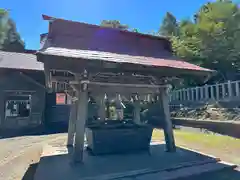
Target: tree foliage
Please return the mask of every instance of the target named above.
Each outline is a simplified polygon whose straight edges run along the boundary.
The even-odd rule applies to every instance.
[[[9,51],[21,52],[24,51],[24,43],[21,39],[21,38],[18,32],[17,31],[15,23],[9,16],[8,12],[5,10],[4,9],[0,9],[0,49],[6,50]]]
[[[162,36],[177,36],[179,32],[178,24],[176,19],[175,16],[168,12],[167,12],[164,18],[161,26],[159,32]]]
[[[116,20],[103,20],[100,25],[101,26],[105,27],[116,28],[122,30],[128,30],[129,28],[129,26],[124,24],[121,24],[120,21]]]
[[[240,9],[234,2],[227,0],[218,0],[218,1],[204,4],[194,16],[193,20],[183,20],[176,24],[174,23],[176,18],[172,17],[173,15],[167,14],[160,29],[160,33],[171,37],[173,49],[176,55],[193,63],[209,68],[217,70],[220,73],[217,77],[218,80],[234,79],[239,71],[240,69]]]
[[[1,9],[0,10],[0,49],[1,49],[6,37],[7,28],[6,24],[7,25],[6,21],[7,19],[7,12],[5,10]]]

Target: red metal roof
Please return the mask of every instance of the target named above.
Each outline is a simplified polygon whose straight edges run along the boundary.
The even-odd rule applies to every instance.
[[[171,45],[168,39],[149,35],[143,35],[139,33],[129,32],[111,28],[104,28],[99,26],[65,20],[43,15],[44,20],[51,20],[49,27],[48,39],[43,47],[38,53],[59,56],[72,57],[93,60],[97,60],[108,61],[118,63],[125,63],[138,64],[148,66],[163,67],[196,71],[211,72],[211,70],[186,62],[178,60],[172,56]]]
[[[132,56],[128,55],[105,52],[98,51],[84,50],[69,49],[63,48],[51,47],[41,51],[42,54],[59,56],[77,58],[93,60],[99,60],[112,62],[119,63],[123,63],[138,64],[148,66],[162,67],[166,67],[178,69],[192,70],[201,71],[206,71],[210,72],[213,71],[184,61],[182,61],[169,59],[163,58],[165,59],[159,58],[148,57],[140,56]]]

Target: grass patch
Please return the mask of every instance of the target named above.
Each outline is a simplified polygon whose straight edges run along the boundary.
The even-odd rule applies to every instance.
[[[240,159],[239,155],[240,149],[240,139],[234,138],[228,136],[224,136],[211,134],[207,134],[199,132],[192,132],[177,130],[174,131],[174,132],[176,144],[180,146],[182,146],[197,150],[220,158],[223,160],[237,164],[240,164]],[[154,130],[152,138],[154,140],[158,140],[163,141],[164,139],[164,134],[162,130]]]

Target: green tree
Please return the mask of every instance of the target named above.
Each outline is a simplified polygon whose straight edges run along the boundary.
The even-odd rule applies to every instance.
[[[134,32],[139,33],[138,29],[135,28],[131,31]]]
[[[25,48],[25,44],[24,43],[21,39],[19,33],[17,31],[16,26],[13,20],[12,19],[8,19],[7,25],[8,27],[7,29],[6,36],[5,40],[3,44],[3,49],[5,50],[17,52],[23,52]]]
[[[177,36],[179,32],[178,24],[176,19],[175,16],[168,12],[167,12],[162,22],[161,26],[159,30],[159,34],[163,35],[161,36],[165,36],[169,37],[172,36]]]
[[[230,1],[215,1],[217,2],[208,3],[202,6],[198,12],[194,15],[194,21],[181,21],[179,24],[179,33],[177,36],[173,36],[172,39],[173,48],[177,56],[179,56],[188,60],[193,63],[201,65],[208,68],[215,69],[219,72],[219,75],[225,79],[232,79],[231,75],[239,71],[240,63],[240,11],[236,4]]]
[[[5,9],[0,9],[0,49],[1,49],[6,37],[7,27],[7,20],[8,14],[7,16],[7,11],[3,10]]]
[[[124,24],[121,24],[120,21],[116,20],[103,20],[100,25],[101,26],[105,27],[116,28],[122,30],[128,30],[129,28],[129,26]]]
[[[20,52],[24,51],[24,43],[21,39],[19,34],[17,31],[16,26],[14,22],[9,16],[8,12],[6,10],[2,9],[0,9],[0,49],[6,50],[9,51],[13,51]]]

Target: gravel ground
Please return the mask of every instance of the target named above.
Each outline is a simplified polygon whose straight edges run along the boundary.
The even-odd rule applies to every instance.
[[[33,180],[33,176],[42,151],[42,147],[46,144],[55,145],[65,144],[67,139],[67,133],[59,133],[57,134],[45,135],[25,136],[21,136],[10,138],[0,138],[0,180]],[[200,131],[193,129],[185,128],[181,128],[182,130],[187,131]]]
[[[43,145],[47,144],[48,143],[52,144],[57,143],[65,143],[66,139],[66,134],[53,134],[51,135],[46,135],[28,136],[24,136],[9,138],[5,138],[0,139],[0,180],[30,180],[31,178],[31,172],[26,172],[32,169],[28,166],[33,167],[35,166],[33,165],[39,161],[39,160]]]

